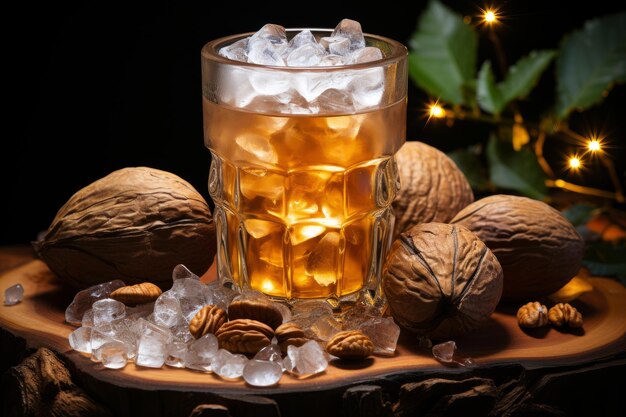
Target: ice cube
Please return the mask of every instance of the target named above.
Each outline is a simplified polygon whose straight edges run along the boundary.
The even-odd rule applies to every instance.
[[[75,296],[71,304],[67,308],[65,312],[65,319],[67,323],[77,326],[81,325],[83,315],[88,309],[92,308],[93,303],[101,299],[108,298],[109,294],[115,290],[126,285],[120,279],[93,286],[79,292]]]
[[[127,364],[129,347],[125,344],[119,341],[113,340],[115,341],[110,341],[103,344],[93,351],[92,356],[92,360],[102,363],[105,367],[113,369],[119,369],[124,367]]]
[[[344,65],[344,59],[342,56],[331,54],[324,56],[318,65],[319,66],[333,66]]]
[[[453,341],[449,341],[432,346],[432,352],[433,356],[439,361],[447,364],[452,363],[453,359],[456,349],[456,343]]]
[[[189,342],[194,339],[193,335],[189,332],[189,326],[185,321],[179,325],[175,326],[170,329],[172,333],[174,339],[183,342]]]
[[[139,366],[155,368],[161,368],[165,362],[167,355],[167,350],[168,342],[166,338],[162,337],[155,333],[156,334],[143,334],[139,341],[137,350],[136,363]]]
[[[175,281],[171,289],[166,292],[171,292],[178,300],[180,305],[181,311],[186,321],[189,322],[204,305],[212,304],[212,294],[209,288],[204,284],[199,281],[192,279],[180,279]]]
[[[278,363],[282,368],[282,353],[279,347],[275,344],[268,345],[263,348],[255,355],[253,359],[261,361],[266,361]]]
[[[92,332],[92,327],[80,327],[69,334],[69,343],[72,348],[73,349],[80,352],[91,354],[92,350],[91,344]]]
[[[316,318],[322,316],[333,317],[333,310],[331,306],[325,301],[310,300],[302,300],[295,304],[292,310],[292,318],[294,319],[303,317]]]
[[[269,42],[274,45],[282,45],[287,44],[287,37],[285,28],[282,26],[274,24],[265,24],[262,28],[251,36],[248,43],[253,43],[261,39],[265,40]]]
[[[323,316],[319,318],[312,324],[310,329],[313,333],[316,338],[322,341],[326,341],[330,340],[333,336],[342,330],[342,325],[333,317]]]
[[[374,353],[385,355],[393,355],[395,352],[397,343],[400,333],[400,328],[391,317],[383,318],[379,317],[361,323],[358,328],[367,336],[371,339],[374,345]]]
[[[235,379],[241,377],[245,366],[248,360],[244,355],[238,354],[233,354],[224,349],[220,349],[214,359],[211,365],[211,370],[223,378],[228,379]]]
[[[208,333],[198,339],[193,341],[189,346],[189,350],[195,352],[199,355],[206,358],[210,358],[214,357],[217,353],[218,347],[217,337],[212,333]]]
[[[347,89],[348,93],[351,94],[356,109],[360,110],[378,105],[382,97],[384,89],[384,72],[382,68],[370,68],[358,70]]]
[[[317,44],[315,37],[309,29],[305,29],[295,35],[289,42],[289,48],[292,50],[296,49],[304,45],[309,44]]]
[[[240,173],[239,186],[244,199],[252,200],[259,197],[271,200],[282,204],[284,198],[285,188],[285,177],[277,172],[261,168],[251,168],[243,167]],[[266,226],[271,228],[271,224]]]
[[[247,58],[248,38],[245,38],[224,47],[219,50],[219,55],[223,56],[229,59],[242,62],[247,62]]]
[[[326,227],[318,224],[299,224],[293,226],[291,230],[290,237],[291,243],[295,246],[304,243],[309,240],[321,235],[326,231]]]
[[[297,347],[292,345],[288,346],[288,352],[284,362],[286,370],[300,377],[304,377],[320,373],[325,371],[328,365],[328,357],[326,353],[318,343],[314,341],[309,341],[299,347]]]
[[[167,356],[165,360],[165,364],[169,366],[174,367],[181,368],[185,366],[185,358],[187,354],[188,348],[187,343],[182,342],[178,341],[173,341],[167,345]]]
[[[350,42],[350,49],[354,50],[366,47],[365,41],[361,27],[360,23],[356,21],[348,19],[343,19],[336,27],[332,33],[330,37],[338,37],[347,38]]]
[[[275,362],[259,360],[254,359],[246,362],[243,372],[243,377],[246,382],[251,385],[264,387],[274,385],[281,379],[283,371],[281,365]]]
[[[285,61],[281,55],[284,49],[286,49],[287,45],[283,47],[276,45],[265,39],[259,39],[253,40],[251,39],[248,44],[248,49],[247,54],[249,63],[271,66],[285,66]]]
[[[218,352],[218,342],[216,337],[210,333],[207,334],[192,342],[185,357],[185,365],[187,368],[204,371],[210,371],[212,363]]]
[[[145,318],[151,314],[152,314],[154,309],[155,304],[153,301],[152,303],[140,304],[136,306],[132,307],[126,306],[126,314],[125,318],[133,320],[136,320],[140,318]]]
[[[93,317],[93,311],[90,307],[84,314],[82,320],[82,326],[85,327],[92,327],[94,326]]]
[[[344,37],[323,37],[320,41],[320,45],[327,49],[331,54],[342,56],[349,54],[351,50],[350,48],[351,44],[349,39]]]
[[[365,47],[357,50],[352,53],[349,58],[349,63],[352,64],[366,63],[382,59],[384,55],[380,49],[375,47]]]
[[[165,293],[161,294],[155,302],[154,306],[153,319],[155,324],[166,327],[173,327],[186,322],[182,313],[179,301],[173,293],[167,290]]]
[[[293,67],[309,67],[318,65],[326,54],[324,48],[317,44],[312,44],[305,44],[297,48],[290,52],[286,59],[287,65]]]
[[[180,279],[190,279],[199,280],[199,277],[188,269],[185,265],[181,264],[179,264],[174,267],[172,274],[172,278],[174,282]]]
[[[18,283],[6,289],[4,295],[5,296],[4,303],[7,307],[8,306],[14,305],[20,302],[23,298],[24,290],[21,284]]]
[[[463,357],[458,355],[457,350],[456,343],[453,341],[449,341],[432,346],[432,352],[433,356],[440,362],[444,364],[451,365],[455,365],[465,367],[472,367],[476,365],[473,359],[468,357]]]
[[[275,164],[278,160],[277,154],[267,137],[252,133],[247,133],[237,137],[235,140],[236,143],[243,152],[243,156],[247,155],[253,158],[246,158],[266,163]]]
[[[125,305],[122,303],[113,299],[108,298],[104,298],[93,303],[92,307],[93,315],[93,322],[95,327],[98,327],[104,324],[113,322],[114,321],[125,317],[126,311]]]
[[[213,295],[213,304],[222,309],[226,311],[228,306],[236,296],[240,295],[238,292],[230,288],[228,288],[218,283],[218,285],[210,287]]]
[[[339,233],[335,232],[328,232],[318,243],[311,252],[307,260],[306,267],[306,273],[313,276],[314,279],[319,285],[326,286],[336,283],[336,279],[338,267],[338,256],[341,237]]]
[[[124,344],[127,348],[127,355],[128,359],[134,359],[136,353],[137,341],[137,337],[131,329],[132,324],[133,326],[133,321],[125,318],[112,324],[109,334],[111,338]]]
[[[354,111],[355,107],[352,95],[345,91],[332,88],[322,93],[311,102],[311,107],[315,108],[318,113],[350,113]]]

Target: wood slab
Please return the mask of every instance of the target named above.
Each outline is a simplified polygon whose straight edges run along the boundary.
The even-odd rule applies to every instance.
[[[206,389],[229,392],[316,389],[324,385],[353,383],[395,373],[448,369],[433,359],[428,350],[418,348],[415,338],[404,333],[394,357],[377,357],[352,369],[342,366],[330,366],[324,374],[313,378],[301,380],[285,375],[277,387],[258,389],[250,388],[240,381],[226,382],[212,375],[181,369],[146,369],[131,364],[121,371],[105,370],[84,355],[71,350],[67,336],[76,328],[65,323],[64,316],[65,308],[72,300],[75,291],[66,289],[41,261],[32,259],[24,264],[5,270],[0,276],[0,291],[20,282],[24,288],[24,301],[14,306],[0,306],[0,326],[26,339],[30,347],[49,347],[64,354],[79,366],[102,380],[151,388],[176,386],[181,389]],[[581,297],[575,304],[584,316],[584,330],[577,332],[559,331],[549,327],[533,332],[526,332],[519,328],[513,312],[496,312],[489,324],[468,336],[456,341],[462,355],[473,357],[479,365],[502,363],[520,363],[530,367],[582,363],[623,351],[626,345],[626,289],[614,280],[593,277],[594,291]]]
[[[402,334],[396,355],[392,357],[376,357],[363,363],[352,365],[333,363],[323,375],[301,380],[285,374],[278,386],[267,388],[256,388],[245,385],[242,381],[224,381],[213,375],[181,369],[165,367],[161,369],[147,369],[130,364],[123,370],[108,370],[90,360],[87,356],[71,350],[67,336],[76,328],[64,322],[64,309],[73,299],[74,291],[65,287],[42,262],[20,252],[21,262],[14,259],[13,266],[0,270],[0,291],[19,282],[25,289],[25,298],[16,306],[0,306],[0,326],[14,335],[25,339],[28,346],[33,348],[47,347],[63,354],[80,370],[103,382],[130,387],[139,387],[143,389],[200,390],[229,394],[251,394],[317,390],[351,385],[396,374],[427,372],[459,372],[459,368],[446,368],[432,358],[428,349],[418,348],[415,338],[408,334]],[[577,332],[559,331],[548,327],[534,332],[525,332],[518,327],[513,311],[497,311],[488,325],[466,337],[457,340],[461,353],[474,358],[479,367],[500,364],[520,364],[527,368],[587,363],[591,361],[623,352],[626,348],[626,289],[616,281],[602,278],[593,278],[594,291],[581,297],[575,304],[584,316],[584,330]],[[9,259],[8,251],[0,250],[0,259]]]

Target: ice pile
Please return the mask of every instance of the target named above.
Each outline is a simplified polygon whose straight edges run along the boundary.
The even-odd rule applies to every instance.
[[[220,91],[221,99],[232,105],[258,111],[269,110],[292,114],[339,112],[347,113],[366,109],[379,105],[384,89],[384,71],[382,67],[357,68],[346,68],[338,71],[331,67],[359,64],[380,60],[385,56],[378,47],[367,46],[360,23],[349,19],[343,19],[329,36],[317,38],[310,30],[303,30],[289,40],[285,28],[274,24],[267,24],[253,35],[221,48],[218,54],[232,60],[275,67],[325,67],[327,71],[316,70],[296,72],[277,71],[265,68],[251,68],[237,67],[229,69],[229,76],[224,80],[225,88]]]
[[[322,301],[307,301],[296,303],[292,310],[281,304],[275,303],[283,315],[283,322],[294,322],[307,331],[310,340],[300,347],[290,346],[284,358],[275,338],[272,344],[262,349],[252,358],[220,349],[217,338],[209,333],[195,340],[189,331],[189,322],[202,307],[208,304],[217,304],[226,310],[233,300],[245,299],[273,303],[266,295],[252,290],[235,291],[215,283],[203,284],[199,278],[180,264],[174,269],[172,288],[164,293],[153,303],[130,307],[107,297],[106,291],[120,287],[120,280],[98,285],[79,292],[66,311],[66,321],[80,326],[69,335],[69,343],[74,350],[91,355],[92,360],[110,369],[124,368],[130,361],[141,367],[158,368],[165,366],[214,373],[227,380],[243,378],[248,384],[255,386],[270,386],[278,383],[285,371],[299,379],[324,372],[332,358],[322,347],[339,330],[360,329],[371,337],[379,354],[393,354],[400,330],[391,318],[382,318],[378,310],[362,305],[354,307],[350,313],[338,318],[327,303]],[[83,317],[77,317],[82,311]]]

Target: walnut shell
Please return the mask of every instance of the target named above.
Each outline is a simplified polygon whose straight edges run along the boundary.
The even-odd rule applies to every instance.
[[[189,330],[194,338],[198,339],[208,333],[215,334],[219,328],[227,321],[227,315],[224,310],[214,305],[207,305],[198,311],[189,323]]]
[[[494,195],[480,200],[470,205],[457,214],[451,223],[462,225],[474,232],[493,252],[498,259],[504,271],[504,280],[503,299],[525,300],[530,299],[537,299],[555,292],[577,274],[581,266],[584,247],[584,241],[571,223],[556,210],[543,202],[523,197],[504,195]]]
[[[109,294],[109,298],[113,299],[128,305],[134,305],[154,302],[162,293],[161,289],[153,283],[147,282],[143,283],[119,288]]]
[[[74,287],[82,288],[119,278],[127,284],[136,284],[146,281],[154,283],[162,288],[171,286],[171,270],[178,264],[184,264],[199,276],[208,269],[214,257],[216,244],[215,228],[208,205],[200,194],[187,182],[172,173],[145,167],[120,169],[78,191],[58,212],[43,240],[35,244],[38,254],[58,276]]]
[[[274,336],[274,332],[270,327],[265,324],[255,320],[245,319],[236,319],[224,323],[217,331],[215,335],[217,337],[220,348],[226,349],[233,353],[238,353],[255,354],[264,347],[270,345],[271,341]]]
[[[282,352],[286,354],[288,350],[288,346],[292,345],[297,347],[301,346],[308,341],[304,332],[297,324],[289,322],[279,325],[275,332],[275,336],[277,340],[279,346]]]
[[[414,333],[436,339],[450,338],[467,332],[479,326],[488,319],[498,303],[502,292],[502,270],[495,256],[473,233],[461,226],[438,223],[428,223],[415,226],[402,234],[393,244],[384,266],[382,283],[390,311],[397,323]]]
[[[406,142],[396,154],[396,158],[401,182],[401,188],[392,205],[396,217],[394,237],[416,224],[431,222],[448,222],[463,208],[474,201],[473,192],[466,178],[453,161],[442,152],[435,148],[420,142]]]
[[[342,359],[352,360],[357,359],[363,359],[369,356],[373,353],[374,349],[373,343],[369,337],[365,335],[360,331],[356,330],[348,330],[346,331],[342,331],[333,336],[326,344],[326,351],[332,355],[336,356]]]
[[[273,329],[275,329],[282,324],[283,318],[282,314],[278,308],[273,305],[273,303],[244,299],[242,300],[234,300],[228,307],[228,316],[230,320],[241,319],[250,319],[259,321],[267,325]]]

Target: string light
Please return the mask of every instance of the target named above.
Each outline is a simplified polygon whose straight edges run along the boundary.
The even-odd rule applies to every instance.
[[[445,116],[445,110],[439,105],[435,104],[430,106],[430,110],[429,112],[431,117],[440,118],[441,118]]]
[[[593,138],[594,139],[589,140],[587,144],[587,148],[590,152],[595,153],[593,152],[598,152],[602,150],[602,146],[601,142],[597,139]]]
[[[568,159],[568,165],[570,169],[575,171],[581,168],[582,168],[582,162],[579,156],[573,155],[575,156],[570,156]]]
[[[442,104],[441,105],[438,99],[437,101],[429,103],[427,106],[428,120],[432,118],[440,119],[446,117],[446,112]]]
[[[495,11],[490,9],[488,9],[484,11],[483,15],[483,19],[485,23],[490,25],[496,23],[497,21],[497,16]]]
[[[540,131],[534,150],[543,171],[550,178],[546,180],[546,185],[583,194],[613,199],[621,203],[626,203],[626,196],[613,163],[605,149],[609,147],[602,136],[595,133],[587,133],[586,137],[571,130],[566,126],[558,126],[555,130],[577,144],[579,148],[578,154],[565,155],[565,168],[578,175],[590,168],[595,160],[599,160],[608,172],[615,191],[608,191],[567,182],[561,178],[557,178],[549,164],[543,157],[543,148],[546,132]],[[432,118],[441,119],[445,118],[448,126],[452,126],[455,120],[472,120],[497,124],[513,125],[520,124],[524,126],[523,119],[517,120],[520,115],[516,112],[514,120],[506,120],[499,118],[491,118],[480,113],[470,112],[459,106],[455,106],[447,111],[438,101],[428,103],[423,113],[428,117],[428,122]],[[504,52],[496,33],[495,26],[507,20],[507,15],[500,13],[503,9],[486,4],[484,8],[477,7],[479,13],[463,18],[464,23],[469,24],[474,20],[476,26],[482,26],[489,27],[488,33],[493,42],[502,67],[506,73],[506,64],[503,58]]]

